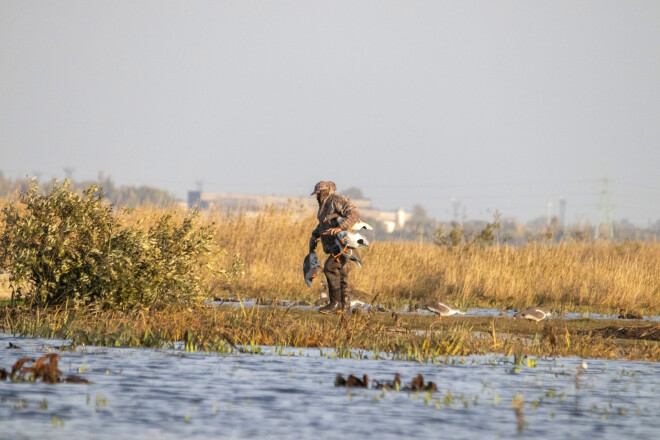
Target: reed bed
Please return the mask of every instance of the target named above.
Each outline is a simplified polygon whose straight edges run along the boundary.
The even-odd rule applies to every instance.
[[[660,242],[600,242],[530,243],[519,248],[504,245],[488,247],[466,246],[451,247],[415,242],[383,242],[370,235],[371,246],[360,250],[364,264],[362,268],[354,268],[351,275],[354,286],[387,307],[401,307],[415,302],[436,299],[446,300],[464,308],[478,307],[518,309],[532,304],[563,312],[618,313],[621,309],[651,315],[660,314]],[[302,262],[308,251],[308,240],[316,222],[315,216],[294,206],[288,209],[267,209],[251,215],[204,215],[203,222],[214,225],[219,252],[212,256],[211,263],[223,270],[205,273],[203,281],[207,298],[230,296],[244,298],[285,299],[312,304],[322,289],[317,282],[309,289],[302,280]],[[150,207],[116,211],[122,224],[147,228],[165,213],[171,213],[176,222],[185,217],[184,210],[161,210]],[[318,251],[322,260],[326,258],[319,243]]]
[[[398,306],[424,300],[442,298],[463,307],[488,307],[516,309],[531,305],[545,306],[560,311],[613,313],[622,309],[657,315],[660,310],[660,244],[656,242],[596,243],[569,242],[557,244],[531,243],[522,247],[499,246],[487,247],[443,247],[427,243],[405,242],[379,242],[376,237],[371,246],[360,250],[364,264],[363,269],[353,268],[352,275],[355,288],[377,297],[385,305]],[[244,216],[216,217],[218,243],[226,252],[224,264],[228,265],[235,254],[239,255],[245,266],[243,275],[227,286],[215,286],[214,295],[223,292],[262,298],[281,298],[314,301],[321,287],[307,288],[303,281],[301,266],[306,253],[309,236],[316,223],[314,215],[301,216],[285,210],[266,210],[251,218]]]
[[[421,316],[396,317],[386,313],[356,313],[322,317],[314,311],[276,308],[200,306],[196,307],[161,310],[137,309],[129,312],[100,310],[93,308],[65,309],[61,308],[47,309],[0,308],[0,331],[24,336],[71,339],[73,345],[164,347],[176,341],[185,342],[186,351],[225,352],[235,350],[259,354],[263,345],[282,347],[316,347],[333,350],[338,357],[390,358],[423,362],[441,362],[440,357],[495,353],[518,356],[569,356],[656,361],[660,360],[660,345],[657,340],[634,339],[624,340],[603,336],[591,327],[569,321],[544,323],[539,326],[503,318],[449,318],[440,323]]]

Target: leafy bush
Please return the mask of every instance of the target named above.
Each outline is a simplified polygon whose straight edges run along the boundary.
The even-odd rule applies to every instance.
[[[95,184],[80,194],[70,189],[68,180],[61,184],[55,181],[49,194],[39,195],[37,184],[20,194],[21,210],[9,203],[2,211],[3,222],[0,234],[0,264],[11,271],[11,281],[30,304],[41,306],[59,304],[73,305],[95,303],[105,306],[127,308],[136,305],[161,305],[175,301],[187,302],[202,299],[201,274],[203,270],[213,270],[210,259],[215,250],[214,225],[200,225],[197,213],[189,214],[179,223],[172,214],[160,214],[147,227],[142,220],[134,226],[125,226],[120,221],[120,216],[103,198],[103,194]]]

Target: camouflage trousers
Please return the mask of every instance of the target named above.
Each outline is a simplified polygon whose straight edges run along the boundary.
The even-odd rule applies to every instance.
[[[333,302],[340,302],[345,303],[352,288],[349,281],[349,274],[353,264],[349,259],[341,255],[336,258],[331,255],[325,262],[324,267],[324,273],[326,277],[328,286],[330,301]],[[359,257],[356,250],[352,250],[353,254]]]

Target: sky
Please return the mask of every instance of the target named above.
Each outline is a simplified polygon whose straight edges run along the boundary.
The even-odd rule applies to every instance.
[[[95,179],[102,171],[118,184],[163,187],[182,199],[201,184],[205,191],[255,194],[308,195],[318,180],[334,180],[340,190],[358,186],[377,208],[391,210],[422,205],[433,218],[450,220],[458,203],[463,217],[489,220],[495,210],[523,221],[559,212],[559,199],[565,197],[567,222],[598,222],[605,176],[609,181],[610,206],[614,221],[625,218],[642,227],[660,219],[660,1],[567,0],[345,1],[284,0],[280,1],[131,1],[0,0],[0,171],[11,178],[39,175],[42,180],[64,177],[64,167],[72,168],[74,180]]]

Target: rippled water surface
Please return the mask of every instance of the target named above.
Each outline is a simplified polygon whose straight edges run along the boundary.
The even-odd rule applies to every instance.
[[[347,438],[583,438],[589,435],[599,439],[660,438],[660,363],[587,360],[588,366],[576,388],[576,371],[581,358],[539,359],[535,367],[513,365],[513,357],[477,356],[438,359],[438,364],[372,359],[372,353],[361,353],[369,359],[333,358],[333,351],[263,348],[261,355],[186,353],[179,349],[152,349],[79,347],[75,352],[61,351],[60,368],[67,374],[75,374],[95,382],[91,385],[0,382],[0,438],[88,438],[92,439],[133,438]],[[434,394],[334,387],[336,374],[368,375],[375,379],[390,380],[397,371],[406,385],[418,373],[437,384],[439,391]],[[67,341],[18,338],[0,334],[0,368],[8,370],[19,357],[37,357],[55,350]],[[524,400],[522,433],[511,403],[516,394]],[[9,342],[19,345],[21,349],[8,349]]]

